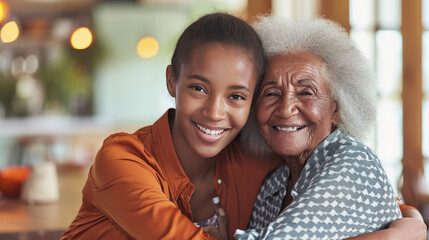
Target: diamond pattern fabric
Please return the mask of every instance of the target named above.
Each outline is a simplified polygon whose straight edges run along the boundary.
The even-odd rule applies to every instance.
[[[290,172],[288,167],[284,165],[267,177],[259,193],[247,231],[237,230],[235,235],[236,239],[342,239],[385,228],[394,220],[401,216],[394,192],[386,175],[377,157],[373,151],[353,137],[337,129],[318,145],[309,158],[296,183],[293,187],[291,193],[293,199],[292,203],[280,212],[283,200],[286,195],[286,187]]]

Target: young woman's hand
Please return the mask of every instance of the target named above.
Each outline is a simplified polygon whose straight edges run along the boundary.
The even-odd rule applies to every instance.
[[[401,211],[403,216],[403,218],[395,220],[388,228],[395,232],[398,237],[395,239],[406,239],[427,240],[427,227],[424,221],[422,216],[418,210],[410,207],[401,207]]]
[[[218,240],[227,240],[228,238],[228,218],[224,209],[219,206],[215,206],[216,213],[218,217],[217,220],[218,224],[218,228],[214,225],[208,225],[203,227],[203,231],[206,232]]]

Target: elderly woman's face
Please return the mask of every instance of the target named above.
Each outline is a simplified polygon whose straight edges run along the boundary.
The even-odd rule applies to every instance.
[[[257,103],[257,118],[261,134],[268,146],[276,153],[283,156],[302,156],[303,153],[311,153],[319,143],[330,134],[333,126],[337,124],[337,118],[336,104],[332,99],[329,92],[329,88],[323,76],[324,65],[322,60],[315,55],[305,52],[286,55],[277,55],[269,59],[265,76],[262,82],[261,89]]]

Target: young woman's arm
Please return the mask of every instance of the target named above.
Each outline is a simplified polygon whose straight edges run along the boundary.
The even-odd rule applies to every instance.
[[[91,194],[93,204],[109,218],[112,224],[134,239],[173,239],[177,238],[188,239],[213,239],[196,226],[185,216],[168,196],[170,193],[163,177],[153,170],[156,166],[152,164],[155,160],[144,149],[141,142],[132,136],[118,134],[107,139],[98,154],[89,176],[94,184]],[[186,187],[184,191],[190,191]],[[180,196],[178,200],[180,205]]]
[[[420,213],[416,209],[412,208],[401,208],[401,210],[403,217],[392,222],[388,229],[378,231],[371,233],[365,234],[350,238],[347,239],[352,240],[357,240],[374,239],[372,240],[382,239],[397,240],[404,239],[427,240],[427,228]]]

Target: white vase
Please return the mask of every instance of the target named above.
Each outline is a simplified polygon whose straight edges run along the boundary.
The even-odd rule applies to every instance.
[[[29,177],[25,182],[21,191],[21,200],[29,204],[44,203],[53,203],[59,201],[59,195],[58,178],[55,164],[49,161],[45,161],[34,166],[31,173]]]

